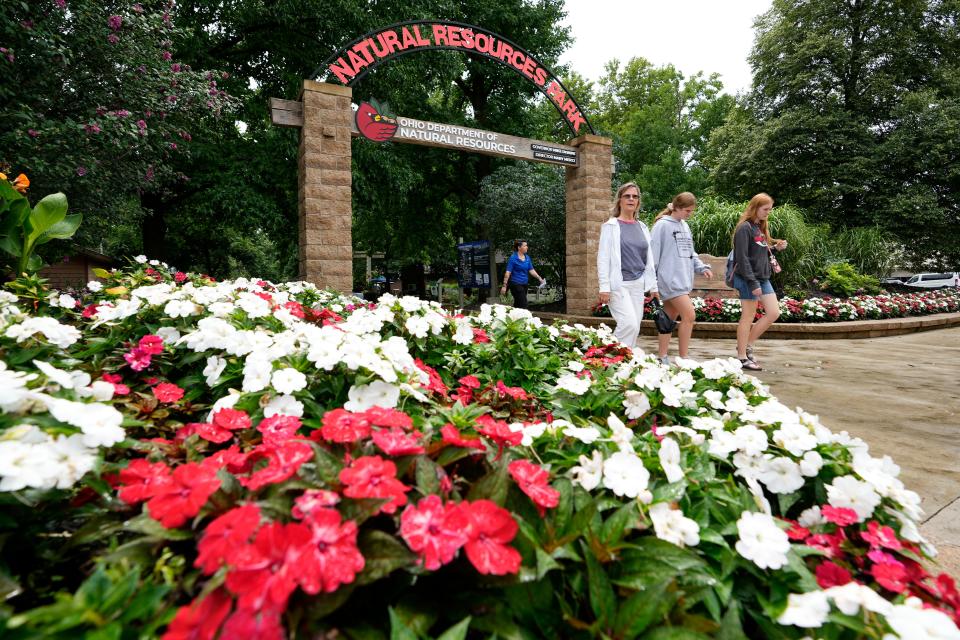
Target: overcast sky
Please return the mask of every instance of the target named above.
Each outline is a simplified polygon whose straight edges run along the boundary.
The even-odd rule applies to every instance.
[[[624,63],[633,57],[645,57],[657,66],[672,64],[686,76],[702,71],[720,73],[726,91],[732,94],[749,89],[751,74],[747,59],[753,40],[752,24],[755,17],[769,9],[772,0],[566,0],[567,20],[575,43],[560,59],[589,80],[596,81],[602,76],[606,62],[614,58]]]

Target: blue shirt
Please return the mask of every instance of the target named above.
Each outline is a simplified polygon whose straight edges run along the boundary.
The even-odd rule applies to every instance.
[[[527,284],[529,280],[528,271],[535,269],[532,260],[529,256],[525,256],[523,260],[519,258],[518,253],[514,252],[511,256],[507,263],[506,270],[511,273],[510,282],[521,285]]]

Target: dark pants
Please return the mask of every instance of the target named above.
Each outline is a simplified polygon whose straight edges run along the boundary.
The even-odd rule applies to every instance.
[[[528,309],[527,294],[527,284],[517,284],[511,281],[509,284],[509,289],[514,300],[514,308]]]

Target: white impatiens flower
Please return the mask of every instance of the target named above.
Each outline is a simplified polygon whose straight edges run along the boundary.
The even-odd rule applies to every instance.
[[[274,372],[271,379],[271,384],[276,391],[282,394],[291,394],[307,387],[307,378],[303,373],[291,367],[287,367]]]
[[[673,483],[682,480],[685,476],[680,464],[681,456],[679,446],[676,441],[671,438],[664,438],[661,442],[658,457],[668,482]]]
[[[298,417],[302,417],[304,412],[304,405],[293,396],[284,394],[272,398],[263,409],[264,417],[268,418],[277,415],[282,415]]]
[[[120,426],[123,420],[123,415],[118,410],[111,406],[101,404],[76,402],[59,398],[46,397],[44,400],[50,413],[58,420],[67,424],[80,428],[83,433],[82,443],[88,447],[109,446],[122,441],[125,437],[125,430]]]
[[[737,366],[735,369],[730,363],[735,360],[731,358],[723,359],[717,358],[700,363],[702,373],[707,379],[718,380],[726,376],[739,373],[742,368],[737,360]]]
[[[825,623],[830,611],[830,605],[826,592],[818,590],[800,594],[796,593],[789,594],[787,607],[777,620],[780,625],[791,625],[806,628],[819,628]]]
[[[767,449],[768,443],[767,436],[765,432],[754,425],[747,425],[739,426],[733,433],[737,441],[737,449],[749,455],[758,455]]]
[[[738,452],[733,456],[732,461],[737,470],[734,474],[745,478],[758,479],[765,470],[768,462],[767,458],[763,456],[755,456],[749,455],[743,452]]]
[[[825,590],[826,595],[830,598],[841,612],[847,615],[856,615],[862,607],[868,611],[885,615],[891,611],[893,605],[872,589],[853,581],[843,585],[831,587]]]
[[[148,260],[146,256],[141,254],[142,255],[137,255],[134,259],[137,263],[142,264],[146,264]]]
[[[472,343],[474,338],[473,331],[469,321],[461,319],[457,319],[455,323],[456,330],[453,337],[453,342],[462,345],[468,345]]]
[[[661,539],[681,547],[688,546],[696,546],[700,542],[699,527],[696,521],[684,516],[681,510],[671,508],[667,503],[657,503],[650,507],[649,514],[653,523],[656,536]]]
[[[174,299],[167,302],[164,308],[164,313],[171,318],[186,318],[201,313],[201,307],[191,300],[178,299]]]
[[[723,421],[713,417],[707,416],[695,416],[697,417],[692,417],[690,423],[692,428],[702,431],[706,431],[723,430],[724,425]]]
[[[162,338],[165,345],[173,344],[181,338],[181,332],[174,327],[160,327],[155,334]]]
[[[577,396],[582,395],[589,389],[591,382],[590,377],[579,377],[572,373],[561,376],[557,381],[557,388]]]
[[[94,280],[87,283],[86,287],[89,291],[94,292],[98,292],[103,289],[103,285],[100,281]]]
[[[349,401],[343,405],[346,410],[357,413],[365,411],[375,406],[386,408],[395,408],[399,401],[400,387],[378,380],[369,384],[350,387],[348,394]]]
[[[250,356],[246,358],[243,370],[244,376],[242,384],[242,391],[250,393],[257,392],[266,389],[270,382],[273,370],[273,363],[269,360],[259,357]]]
[[[893,493],[904,488],[902,483],[898,478],[901,469],[888,455],[878,459],[865,452],[857,451],[853,458],[852,468],[862,479],[871,484],[881,496],[889,496]]]
[[[779,494],[787,494],[799,490],[805,482],[799,465],[791,459],[784,457],[777,457],[768,461],[758,478],[771,492]]]
[[[641,459],[633,453],[624,451],[618,451],[605,460],[603,464],[603,486],[611,490],[616,496],[645,499],[648,503],[652,498],[647,490],[650,476]]]
[[[626,427],[624,423],[614,414],[608,415],[607,423],[612,432],[611,439],[618,446],[621,451],[630,452],[634,451],[632,443],[635,435],[633,431]]]
[[[566,366],[566,368],[574,372],[579,372],[583,370],[585,366],[581,362],[575,361],[569,361]]]
[[[662,383],[659,389],[663,396],[663,404],[668,406],[677,407],[682,406],[683,393],[681,389],[675,384],[673,380],[669,380]]]
[[[703,392],[702,395],[707,401],[708,405],[712,408],[720,410],[724,409],[723,393],[720,391],[711,389]]]
[[[624,394],[623,406],[626,408],[626,415],[628,419],[637,419],[643,416],[650,410],[651,406],[648,396],[643,391],[633,390],[627,390]]]
[[[904,605],[894,605],[886,615],[887,622],[893,630],[903,640],[911,639],[940,640],[960,640],[960,630],[946,614],[936,609],[923,608],[918,598],[909,598]]]
[[[563,435],[574,438],[585,444],[592,444],[602,437],[601,432],[595,427],[578,427],[565,421],[555,420],[553,424],[555,425],[559,422],[564,422]]]
[[[591,491],[600,485],[603,475],[604,462],[603,457],[600,451],[594,450],[590,458],[584,455],[579,456],[579,465],[575,466],[570,469],[570,473],[573,481],[581,486],[587,491]]]
[[[800,470],[803,475],[809,477],[813,477],[817,476],[824,463],[822,456],[817,451],[807,451],[800,462]]]
[[[753,562],[762,569],[779,569],[786,565],[790,544],[786,533],[778,527],[773,517],[767,514],[750,512],[744,512],[737,522],[737,526],[739,538],[735,546],[738,553],[745,558]]]
[[[549,425],[544,422],[537,422],[526,424],[515,422],[508,425],[508,428],[513,432],[522,432],[521,446],[531,446],[536,439],[543,435]]]
[[[55,318],[45,316],[27,317],[22,323],[9,326],[4,333],[6,337],[15,339],[18,343],[26,340],[38,333],[42,333],[48,342],[64,349],[76,343],[81,337],[80,331],[75,327],[59,323]]]
[[[802,527],[809,528],[826,524],[827,521],[821,512],[820,506],[816,505],[802,511],[798,518],[798,522]]]
[[[871,516],[875,508],[879,505],[881,498],[869,483],[858,480],[852,476],[848,475],[835,478],[832,483],[826,486],[828,501],[831,506],[853,509],[857,514],[859,522],[863,522]]]
[[[723,458],[727,458],[731,453],[738,450],[739,446],[739,442],[735,435],[720,428],[711,431],[711,437],[708,444],[708,452],[712,455]]]
[[[807,451],[816,447],[818,443],[817,437],[806,427],[796,422],[783,423],[780,428],[773,433],[772,438],[777,445],[785,449],[795,456],[801,456]]]
[[[405,322],[405,328],[411,335],[417,338],[426,338],[430,331],[430,324],[423,316],[410,316]]]
[[[209,356],[206,361],[206,365],[202,373],[205,377],[207,385],[211,387],[215,386],[219,381],[223,372],[227,365],[226,359],[216,356]]]

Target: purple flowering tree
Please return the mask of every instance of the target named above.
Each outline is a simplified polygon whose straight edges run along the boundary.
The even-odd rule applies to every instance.
[[[4,49],[0,54],[0,99],[8,115],[0,119],[0,170],[28,173],[32,183],[31,192],[38,197],[60,190],[70,194],[72,208],[87,214],[80,241],[94,239],[103,228],[116,223],[116,215],[139,212],[142,200],[185,178],[173,169],[177,155],[189,153],[191,138],[204,126],[234,108],[234,101],[216,83],[223,80],[221,72],[195,69],[173,58],[173,43],[179,35],[173,21],[173,2],[115,2],[108,0],[38,0],[28,3],[4,3],[0,11],[0,33],[4,33]]]

